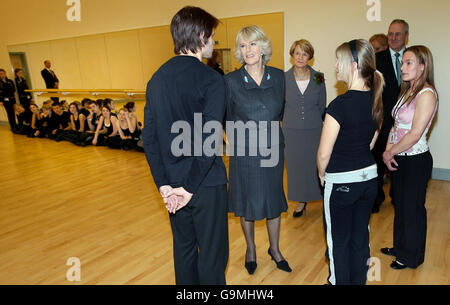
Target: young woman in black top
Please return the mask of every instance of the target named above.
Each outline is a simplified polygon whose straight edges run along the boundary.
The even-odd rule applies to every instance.
[[[80,111],[78,103],[74,102],[69,105],[69,110],[71,114],[71,130],[80,133],[85,131],[85,124],[86,118]]]
[[[329,104],[326,115],[318,152],[318,171],[322,186],[325,185],[324,202],[325,226],[330,273],[328,280],[331,285],[353,284],[360,285],[365,285],[370,257],[369,234],[369,220],[377,191],[377,167],[371,151],[376,140],[382,121],[382,93],[384,82],[382,74],[376,70],[374,49],[368,41],[360,39],[344,43],[336,49],[337,62],[335,66],[338,80],[345,82],[349,89],[345,94],[339,96]]]
[[[100,146],[105,145],[105,141],[110,137],[113,137],[117,135],[117,118],[111,114],[111,110],[108,106],[104,105],[102,108],[102,115],[99,120],[97,128],[95,132],[94,137],[92,141],[92,145]]]
[[[130,131],[134,139],[139,139],[141,134],[141,124],[138,120],[136,113],[136,107],[134,102],[128,102],[124,107],[127,111],[128,112],[126,117],[127,119],[128,124],[130,127]]]
[[[59,138],[62,140],[66,140],[73,143],[78,145],[81,139],[81,136],[85,129],[85,123],[86,119],[84,115],[79,112],[79,105],[77,102],[73,102],[69,105],[70,119],[70,129],[64,131],[60,133]]]
[[[116,122],[118,134],[114,137],[109,137],[106,142],[106,145],[111,148],[121,149],[126,150],[130,150],[136,147],[136,144],[138,140],[133,137],[133,133],[135,128],[136,127],[131,124],[129,114],[125,108],[121,108],[118,113],[118,118]]]
[[[41,135],[41,131],[43,120],[41,117],[41,112],[39,108],[36,104],[32,103],[30,105],[30,112],[32,113],[31,126],[31,131],[29,136],[32,137],[37,137]]]

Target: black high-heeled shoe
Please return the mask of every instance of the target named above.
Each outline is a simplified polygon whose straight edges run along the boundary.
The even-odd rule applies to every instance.
[[[275,261],[276,264],[278,269],[288,272],[292,272],[292,270],[289,266],[288,262],[286,260],[282,260],[278,262],[276,261],[269,248],[268,251],[268,253],[271,257],[273,261]]]
[[[305,202],[303,209],[300,211],[294,211],[293,216],[295,218],[297,218],[303,216],[304,212],[305,212],[306,215],[306,208],[307,202]]]
[[[253,262],[245,262],[245,267],[250,275],[252,275],[255,271],[257,267],[257,265],[256,261],[251,261]]]

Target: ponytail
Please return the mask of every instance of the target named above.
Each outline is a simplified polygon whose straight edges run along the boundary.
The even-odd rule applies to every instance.
[[[377,70],[375,70],[373,76],[372,86],[371,86],[373,93],[374,97],[372,111],[372,115],[376,125],[378,132],[381,128],[383,121],[383,108],[382,95],[383,89],[385,82],[384,83],[384,78],[381,72]]]

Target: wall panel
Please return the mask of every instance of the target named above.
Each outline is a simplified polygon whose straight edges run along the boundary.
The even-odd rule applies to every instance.
[[[95,35],[76,38],[76,44],[81,75],[82,85],[81,89],[92,88],[112,89],[109,67],[106,55],[105,39],[103,35]]]
[[[147,83],[153,74],[165,62],[169,59],[174,56],[174,49],[169,26],[164,26],[160,27],[154,27],[139,30],[140,53],[142,60],[142,66],[144,85],[142,88],[145,88]]]
[[[144,88],[144,85],[142,69],[142,62],[140,52],[138,34],[137,29],[132,31],[129,31],[105,34],[106,54],[108,61],[109,69],[111,77],[111,86],[116,89],[139,89]]]
[[[59,40],[51,41],[50,43],[52,58],[52,70],[54,70],[60,82],[60,88],[82,88],[82,83],[80,71],[80,67],[78,58],[78,54],[76,46],[76,39],[65,39],[63,40]]]

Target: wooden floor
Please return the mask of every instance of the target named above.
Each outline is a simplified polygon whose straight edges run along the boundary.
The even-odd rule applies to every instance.
[[[78,147],[66,142],[57,143],[46,139],[33,139],[11,134],[6,126],[0,126],[0,157],[2,169],[0,179],[0,284],[174,284],[171,233],[168,216],[152,180],[144,154],[137,152],[124,152],[101,147]],[[245,241],[237,218],[229,215],[230,258],[227,270],[227,284],[325,284],[328,274],[328,266],[324,258],[325,242],[322,220],[322,202],[316,202],[308,205],[306,216],[294,220],[291,215],[296,204],[290,201],[288,213],[283,214],[280,245],[283,253],[293,270],[290,274],[278,270],[267,254],[268,242],[267,232],[264,220],[256,223],[256,237],[258,268],[254,275],[249,276],[244,268]],[[392,245],[393,209],[390,203],[383,203],[380,213],[373,215],[371,219],[371,248],[373,257],[378,257],[381,263],[380,281],[374,281],[367,284],[450,284],[450,182],[430,181],[427,200],[428,218],[428,237],[425,263],[416,270],[395,271],[388,267],[393,258],[382,255],[379,248]],[[70,267],[65,264],[70,257],[78,257],[81,262],[81,281],[77,283],[67,282],[66,273]]]

